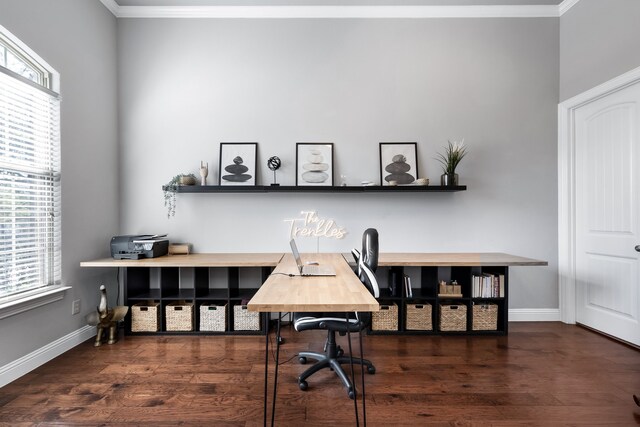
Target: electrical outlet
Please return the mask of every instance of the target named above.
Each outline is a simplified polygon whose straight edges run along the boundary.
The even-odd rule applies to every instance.
[[[72,315],[75,315],[80,313],[80,306],[81,300],[77,299],[79,300],[74,300],[72,304]]]

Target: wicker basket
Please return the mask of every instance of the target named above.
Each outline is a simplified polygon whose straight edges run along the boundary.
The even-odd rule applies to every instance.
[[[424,304],[406,304],[406,330],[433,330],[432,321],[432,306],[426,303]]]
[[[132,321],[131,330],[133,332],[157,332],[159,329],[159,315],[160,313],[159,308],[160,302],[149,301],[133,304],[131,307],[131,316]]]
[[[398,305],[394,303],[389,305],[385,304],[380,304],[380,310],[376,312],[372,312],[372,330],[379,330],[398,331]]]
[[[212,305],[202,304],[200,307],[200,331],[226,331],[226,305]]]
[[[497,304],[489,303],[485,303],[481,304],[473,304],[473,330],[485,330],[492,331],[497,330],[498,308]]]
[[[167,304],[166,309],[166,331],[193,331],[194,311],[194,306],[192,302],[179,301]]]
[[[467,306],[463,304],[458,305],[444,304],[440,304],[440,331],[466,331],[467,325]]]
[[[260,330],[260,318],[258,312],[249,312],[246,305],[236,305],[232,308],[234,309],[234,330],[238,331],[242,330],[255,331]]]

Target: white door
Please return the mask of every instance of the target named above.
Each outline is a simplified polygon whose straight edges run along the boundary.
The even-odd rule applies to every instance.
[[[639,322],[640,300],[639,254],[634,247],[640,244],[640,173],[640,82],[575,109],[575,152],[576,228],[575,232],[576,252],[576,322],[640,346],[640,326]]]

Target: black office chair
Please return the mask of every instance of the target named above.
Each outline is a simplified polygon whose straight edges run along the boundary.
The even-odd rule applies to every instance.
[[[341,380],[347,389],[348,395],[352,400],[355,396],[354,386],[346,374],[341,365],[350,363],[351,358],[344,355],[344,351],[336,342],[336,332],[343,336],[348,332],[360,332],[370,324],[371,313],[350,313],[348,322],[345,313],[294,313],[294,326],[297,331],[324,329],[328,331],[327,337],[324,347],[324,353],[308,352],[299,352],[299,362],[305,364],[308,358],[318,360],[315,364],[302,373],[298,379],[300,390],[307,390],[308,386],[306,379],[316,372],[324,368],[331,368]],[[368,229],[363,233],[362,253],[354,249],[352,252],[357,263],[356,272],[362,282],[375,298],[379,298],[379,288],[375,277],[378,261],[378,232],[374,229]],[[368,359],[353,358],[353,363],[366,366],[368,373],[374,374],[376,369]]]

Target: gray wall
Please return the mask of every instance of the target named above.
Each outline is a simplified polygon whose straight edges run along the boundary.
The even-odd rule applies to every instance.
[[[361,231],[370,226],[378,227],[383,251],[498,251],[547,260],[550,267],[514,268],[511,273],[511,308],[557,308],[557,204],[556,157],[559,50],[559,19],[540,19],[312,20],[123,19],[119,21],[119,101],[121,153],[121,205],[122,233],[168,232],[172,240],[193,242],[196,252],[288,251],[286,218],[297,217],[302,210],[315,210],[346,228],[350,233],[343,241],[320,241],[319,251],[347,250],[359,244]],[[271,172],[264,166],[267,158],[276,154],[285,162],[278,179],[285,185],[294,184],[295,142],[326,141],[335,143],[336,180],[345,173],[351,185],[366,179],[379,181],[378,141],[418,141],[419,173],[437,185],[441,171],[434,158],[448,140],[465,138],[470,152],[459,168],[461,183],[468,185],[468,191],[454,194],[380,194],[376,195],[306,194],[233,194],[179,195],[176,218],[167,219],[160,187],[177,173],[197,172],[200,160],[210,163],[209,183],[217,183],[219,142],[258,141],[259,183],[271,183]],[[317,241],[301,238],[302,251],[316,250]]]
[[[563,101],[635,68],[640,66],[640,0],[581,0],[560,18],[560,101]]]
[[[95,270],[79,269],[80,261],[108,255],[109,238],[118,231],[118,166],[116,92],[116,20],[100,2],[81,0],[24,0],[18,1],[0,0],[0,24],[18,37],[60,73],[62,102],[61,108],[62,196],[62,277],[64,284],[73,286],[61,301],[8,318],[0,320],[0,367],[86,325],[83,318],[98,302],[98,285],[104,281],[115,291],[115,273]],[[81,299],[81,315],[71,316],[72,299]]]

